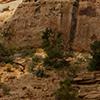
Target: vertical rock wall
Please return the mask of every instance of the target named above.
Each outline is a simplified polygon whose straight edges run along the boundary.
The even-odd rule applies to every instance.
[[[31,1],[23,2],[17,9],[14,15],[10,21],[9,20],[8,25],[6,23],[4,30],[8,27],[7,26],[10,26],[11,30],[11,31],[13,34],[14,35],[10,38],[9,43],[11,45],[16,45],[16,47],[20,47],[29,46],[37,47],[41,46],[41,35],[42,31],[44,31],[47,27],[52,28],[52,30],[63,33],[64,34],[64,38],[66,43],[66,45],[69,37],[70,28],[71,24],[71,15],[73,4],[71,1],[71,0],[39,0],[35,2],[34,0]]]
[[[79,11],[78,15],[77,30],[74,41],[73,46],[73,48],[81,51],[85,51],[83,50],[88,51],[90,49],[90,45],[93,41],[98,40],[100,40],[100,0],[80,0]]]

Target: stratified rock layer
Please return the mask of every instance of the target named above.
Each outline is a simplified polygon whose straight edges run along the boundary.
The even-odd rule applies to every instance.
[[[88,72],[82,73],[82,71],[79,75],[78,74],[76,78],[74,78],[73,82],[75,87],[79,88],[78,89],[78,94],[81,99],[82,97],[82,100],[100,100],[100,72],[99,71],[97,72]]]

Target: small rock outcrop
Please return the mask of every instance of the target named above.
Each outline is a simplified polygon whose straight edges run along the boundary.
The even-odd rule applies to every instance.
[[[87,72],[78,74],[76,78],[74,78],[73,82],[74,86],[78,88],[78,94],[81,99],[82,97],[82,100],[100,100],[100,71],[96,72]]]

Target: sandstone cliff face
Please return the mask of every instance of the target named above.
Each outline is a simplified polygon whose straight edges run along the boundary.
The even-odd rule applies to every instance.
[[[40,0],[36,1],[32,0],[24,0],[22,4],[18,7],[14,15],[10,21],[5,25],[4,26],[5,28],[9,28],[10,26],[10,29],[13,34],[13,35],[9,40],[9,44],[12,45],[16,45],[17,48],[27,46],[37,47],[41,46],[41,42],[42,42],[41,38],[41,34],[47,27],[51,28],[55,31],[60,32],[64,34],[65,43],[66,47],[77,50],[81,51],[84,50],[89,50],[89,46],[92,41],[99,39],[100,41],[100,27],[99,29],[100,21],[99,19],[100,15],[100,1],[98,0],[74,0],[76,1],[70,0]]]
[[[55,31],[59,31],[65,34],[65,35],[67,39],[65,40],[68,40],[69,31],[70,31],[71,16],[72,6],[72,2],[71,2],[67,0],[48,0],[43,0],[35,2],[33,0],[29,2],[24,2],[20,5],[19,6],[15,13],[13,17],[5,26],[7,29],[7,26],[11,26],[10,27],[14,35],[13,36],[11,39],[10,44],[14,45],[12,44],[14,43],[17,47],[30,46],[37,47],[41,45],[41,35],[42,31],[44,31],[47,27],[51,28]]]

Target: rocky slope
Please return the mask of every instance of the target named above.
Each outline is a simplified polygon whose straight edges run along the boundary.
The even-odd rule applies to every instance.
[[[41,78],[37,77],[33,74],[28,72],[29,68],[28,61],[29,63],[31,59],[29,57],[23,58],[19,57],[18,59],[17,57],[17,62],[24,65],[25,66],[25,70],[21,71],[21,67],[19,66],[8,64],[4,65],[0,65],[0,82],[1,80],[0,85],[0,100],[55,100],[55,98],[54,93],[59,86],[59,82],[64,78],[62,78],[63,75],[64,77],[64,70],[60,71],[58,72],[58,71],[54,70],[46,70],[46,75],[47,73],[48,77],[45,77]],[[61,76],[60,73],[61,75],[62,72],[62,76]]]
[[[29,70],[31,59],[30,57],[17,57],[15,61],[21,64],[26,68],[22,70],[22,66],[14,64],[15,65],[7,64],[0,64],[0,100],[56,100],[54,95],[55,91],[59,88],[59,84],[62,80],[66,79],[66,77],[68,74],[69,73],[68,66],[66,66],[66,68],[61,70],[47,69],[45,71],[47,77],[42,77],[42,78],[34,76],[36,75],[31,73],[30,74]],[[87,57],[89,57],[90,56],[86,53],[87,54],[79,53],[75,53],[75,54],[74,58],[69,58],[71,62],[70,61],[71,66],[69,67],[73,66],[75,71],[70,73],[74,75],[74,78],[72,84],[73,88],[78,90],[78,94],[77,94],[81,99],[79,100],[100,100],[100,71],[88,72],[86,67],[88,63],[87,62]],[[70,70],[74,71],[71,69],[70,69]]]

